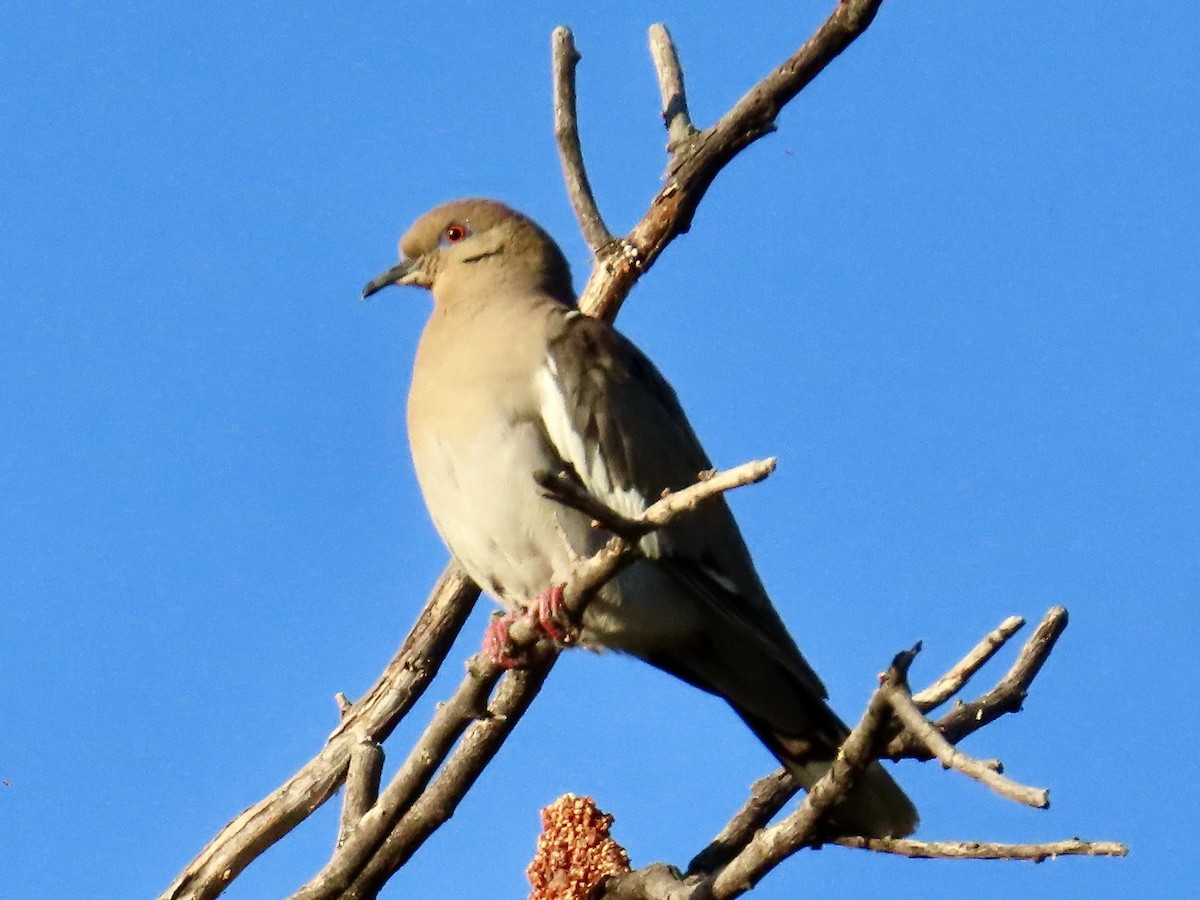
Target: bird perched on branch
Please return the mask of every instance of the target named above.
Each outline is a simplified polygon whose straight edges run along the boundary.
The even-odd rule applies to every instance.
[[[609,536],[586,514],[547,495],[535,478],[541,473],[564,471],[601,504],[628,517],[636,516],[668,490],[684,488],[711,466],[673,391],[647,357],[612,327],[577,310],[567,261],[555,242],[534,222],[495,200],[467,199],[442,205],[418,219],[400,241],[401,262],[365,286],[364,298],[393,283],[431,289],[435,305],[418,347],[408,405],[409,440],[418,480],[433,521],[449,548],[473,579],[512,612],[489,629],[487,645],[494,658],[506,663],[504,629],[513,617],[533,608],[554,637],[562,583],[575,559],[595,552]],[[731,512],[720,496],[641,540],[642,556],[609,582],[585,609],[577,637],[583,646],[626,652],[726,700],[754,732],[806,787],[824,774],[848,730],[826,703],[826,689],[800,652],[764,590]],[[866,771],[830,823],[841,834],[906,836],[917,826],[917,810],[877,762]]]

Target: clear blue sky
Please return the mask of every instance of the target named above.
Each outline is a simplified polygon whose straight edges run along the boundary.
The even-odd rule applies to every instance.
[[[665,158],[645,26],[666,21],[683,55],[695,118],[705,125],[811,33],[831,2],[731,7],[683,2],[612,6],[413,3],[7,3],[0,15],[0,772],[0,898],[152,897],[227,820],[315,754],[336,720],[333,693],[360,694],[397,647],[446,557],[417,494],[405,446],[403,400],[428,297],[400,289],[360,304],[360,285],[395,260],[395,238],[428,206],[462,195],[495,195],[530,213],[561,239],[581,281],[589,262],[563,191],[550,128],[548,34],[559,23],[576,29],[584,148],[602,207],[615,230],[631,227],[656,189]],[[745,153],[719,180],[687,234],[637,288],[620,322],[668,374],[719,464],[777,453],[778,475],[736,497],[736,510],[775,600],[847,718],[855,718],[891,653],[924,638],[914,682],[931,679],[1006,615],[1069,606],[1073,622],[1022,714],[990,728],[965,749],[1004,760],[1014,778],[1052,788],[1051,811],[1027,811],[927,764],[897,770],[924,813],[923,838],[1029,840],[1079,836],[1129,841],[1130,859],[1012,863],[908,862],[831,849],[794,858],[764,882],[756,897],[1181,896],[1195,888],[1197,610],[1200,569],[1200,277],[1199,17],[1193,5],[889,3],[870,31],[780,118],[780,131]],[[772,761],[722,705],[629,660],[568,653],[525,723],[454,818],[384,896],[521,897],[540,807],[566,791],[595,795],[636,862],[687,862]],[[334,817],[327,809],[248,871],[227,896],[271,900],[300,884],[327,856]],[[481,607],[448,668],[477,648],[487,608]]]

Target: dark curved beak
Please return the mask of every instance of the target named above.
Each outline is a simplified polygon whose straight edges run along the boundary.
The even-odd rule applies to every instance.
[[[410,274],[414,267],[414,262],[410,260],[404,260],[370,281],[364,286],[361,298],[365,299],[387,286],[401,282],[404,278]]]

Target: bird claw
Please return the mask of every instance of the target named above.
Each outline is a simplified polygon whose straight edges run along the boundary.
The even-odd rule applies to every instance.
[[[577,633],[573,625],[568,621],[564,605],[563,591],[564,585],[553,585],[541,593],[525,612],[511,611],[493,617],[484,634],[483,651],[490,661],[508,670],[528,666],[530,659],[527,651],[515,652],[509,631],[513,623],[523,617],[553,640],[563,645],[569,645],[577,641]]]
[[[550,587],[537,596],[532,609],[538,625],[552,639],[562,644],[567,645],[574,643],[577,638],[574,628],[567,618],[563,594],[565,585],[559,584]]]
[[[518,612],[507,612],[493,617],[485,630],[482,649],[490,661],[507,670],[523,667],[528,662],[524,653],[513,654],[513,646],[509,634],[510,626],[524,614]]]

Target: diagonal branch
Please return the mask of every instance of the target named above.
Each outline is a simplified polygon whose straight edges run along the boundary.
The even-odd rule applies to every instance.
[[[636,282],[671,242],[689,229],[697,207],[720,171],[743,149],[774,130],[778,112],[869,27],[883,0],[841,0],[827,19],[799,49],[754,86],[716,124],[681,141],[672,141],[665,183],[638,224],[626,236],[609,245],[594,268],[578,302],[582,311],[611,321]],[[665,73],[669,91],[674,90],[671,58],[677,59],[672,50],[666,52],[658,66],[661,92]],[[651,40],[662,49],[665,45],[652,34]],[[682,76],[678,83],[682,100]],[[678,119],[677,111],[672,111],[673,121]]]
[[[750,797],[706,847],[692,859],[687,868],[687,874],[710,874],[726,864],[743,848],[747,845],[755,833],[766,826],[800,790],[801,786],[786,768],[782,768],[757,780],[751,787]]]
[[[591,517],[594,525],[625,537],[636,538],[653,530],[654,526],[633,519],[607,506],[586,489],[580,482],[565,471],[554,473],[539,471],[534,473],[534,480],[543,490],[546,496]]]
[[[859,776],[877,757],[877,745],[890,720],[890,707],[885,689],[905,683],[908,669],[919,647],[897,655],[872,696],[862,717],[844,741],[828,772],[814,783],[797,809],[777,824],[757,830],[733,857],[714,874],[677,879],[673,888],[664,882],[662,870],[654,866],[615,877],[607,884],[601,896],[610,899],[641,896],[653,898],[666,897],[694,900],[731,900],[748,891],[772,869],[799,849],[817,842],[823,820],[848,794]],[[648,877],[658,885],[653,894],[639,883]]]
[[[575,47],[572,31],[565,27],[557,27],[552,34],[552,57],[554,112],[554,129],[569,197],[585,238],[594,255],[598,257],[614,239],[604,222],[597,205],[584,164],[578,127],[575,81],[575,68],[581,57]]]
[[[659,85],[662,107],[662,117],[668,132],[667,150],[672,156],[698,133],[691,120],[686,97],[682,69],[675,46],[666,27],[661,24],[653,24],[649,30],[649,45]]]
[[[923,714],[938,707],[963,689],[971,677],[991,659],[1026,622],[1021,616],[1010,616],[982,640],[958,663],[932,684],[911,697]]]
[[[330,797],[345,779],[353,749],[361,740],[383,741],[427,688],[439,668],[478,597],[478,589],[454,563],[443,574],[401,648],[365,696],[350,707],[320,753],[273,792],[237,816],[190,862],[161,896],[159,900],[206,900],[217,897],[249,863],[287,834]]]
[[[905,688],[908,670],[920,646],[897,656],[886,673],[881,676],[880,685],[869,701],[863,716],[844,741],[830,770],[814,783],[798,808],[778,824],[758,831],[740,852],[711,879],[711,900],[725,900],[739,896],[750,889],[768,872],[801,847],[812,843],[817,836],[825,815],[847,796],[856,779],[877,757],[877,742],[890,718],[888,692],[897,687]]]
[[[910,858],[945,859],[1019,860],[1040,862],[1060,856],[1095,856],[1124,857],[1128,855],[1128,847],[1122,843],[1107,841],[1088,842],[1077,838],[1052,842],[1019,844],[966,841],[946,841],[928,842],[909,839],[873,839],[857,837],[842,837],[830,842],[852,849],[861,849],[904,856]]]
[[[984,784],[1000,795],[1036,808],[1045,808],[1049,806],[1048,791],[1029,787],[1010,780],[988,765],[967,755],[945,739],[935,726],[923,716],[904,686],[888,686],[884,691],[887,700],[908,734],[925,745],[929,752],[946,768],[953,768]]]
[[[377,802],[363,812],[357,820],[344,829],[345,835],[329,862],[310,882],[293,895],[293,900],[315,900],[342,896],[346,889],[421,794],[436,770],[471,723],[488,715],[487,697],[500,679],[500,671],[488,671],[468,665],[468,674],[450,700],[443,704]]]
[[[467,792],[499,749],[539,691],[549,671],[549,663],[509,674],[503,679],[485,717],[476,721],[469,729],[443,768],[387,837],[376,853],[369,858],[361,873],[346,892],[332,895],[340,900],[373,900],[389,878],[397,871],[439,826],[449,819]]]
[[[369,739],[358,742],[352,750],[345,783],[345,795],[339,826],[336,849],[344,845],[359,822],[378,801],[384,757],[382,745],[375,741]]]

